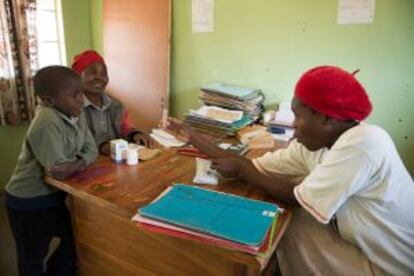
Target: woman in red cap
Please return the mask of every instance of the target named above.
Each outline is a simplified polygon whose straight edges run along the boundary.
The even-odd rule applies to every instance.
[[[143,144],[149,146],[150,140],[148,135],[136,129],[129,116],[127,111],[122,103],[115,98],[104,92],[109,80],[107,69],[103,58],[96,52],[92,50],[87,50],[75,56],[72,65],[72,69],[80,75],[82,80],[83,90],[85,97],[84,109],[89,127],[94,137],[97,146],[102,154],[109,154],[109,141],[113,139],[122,138],[131,142]]]
[[[401,160],[390,136],[380,127],[361,122],[370,114],[372,107],[370,101],[363,87],[352,74],[334,66],[320,66],[307,71],[299,80],[296,86],[292,103],[292,109],[295,115],[295,139],[289,144],[288,148],[271,152],[251,161],[239,156],[233,155],[217,147],[199,134],[179,121],[170,118],[169,130],[187,133],[189,141],[213,159],[213,165],[223,176],[242,179],[264,190],[278,200],[295,206],[292,221],[277,249],[277,258],[282,275],[303,275],[307,274],[326,275],[380,275],[384,274],[403,275],[414,275],[414,217],[411,212],[414,208],[414,182]]]

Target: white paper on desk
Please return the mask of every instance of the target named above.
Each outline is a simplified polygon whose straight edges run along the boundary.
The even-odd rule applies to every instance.
[[[369,24],[373,22],[374,18],[375,0],[339,0],[338,7],[337,24]]]
[[[193,182],[199,184],[204,184],[217,185],[218,183],[218,172],[216,171],[211,169],[211,160],[208,160],[200,158],[196,158],[196,173]]]
[[[294,134],[294,129],[290,128],[283,128],[285,129],[285,133],[283,134],[272,134],[273,139],[277,140],[282,141],[288,142],[289,141],[293,138]]]
[[[215,106],[202,106],[202,107],[196,110],[190,110],[190,113],[193,114],[204,117],[213,119],[214,120],[230,124],[243,118],[243,111],[233,110],[231,110]]]
[[[229,143],[220,143],[218,146],[223,149],[226,150],[233,144]]]
[[[213,32],[214,26],[214,0],[192,0],[192,27],[193,33],[204,32]]]
[[[161,129],[153,129],[151,134],[150,135],[153,139],[163,146],[167,148],[175,147],[179,147],[185,145],[185,142],[179,140],[174,136]]]

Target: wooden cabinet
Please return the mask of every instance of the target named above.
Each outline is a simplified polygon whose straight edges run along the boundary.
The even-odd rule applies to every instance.
[[[110,80],[107,91],[122,101],[127,107],[136,125],[141,129],[149,129],[158,125],[163,113],[163,109],[168,109],[169,83],[170,43],[171,0],[104,0],[103,24],[104,28],[103,34],[104,54],[108,67]]]

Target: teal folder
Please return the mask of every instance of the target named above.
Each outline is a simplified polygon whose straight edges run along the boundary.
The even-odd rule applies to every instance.
[[[211,84],[202,85],[201,90],[216,93],[228,97],[245,101],[250,100],[256,97],[260,91],[261,90],[251,88],[235,86],[233,85],[229,85],[221,83],[209,83]]]
[[[253,246],[257,246],[262,244],[267,234],[279,211],[278,206],[274,204],[233,195],[188,185],[179,184],[175,184],[166,191],[160,198],[146,206],[139,209],[139,213],[143,216],[183,227],[240,243]]]

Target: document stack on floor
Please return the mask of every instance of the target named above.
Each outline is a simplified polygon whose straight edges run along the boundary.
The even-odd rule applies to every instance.
[[[258,119],[263,111],[263,107],[264,97],[260,90],[251,88],[240,87],[231,85],[227,85],[219,83],[213,83],[205,85],[201,88],[201,92],[200,99],[205,105],[217,106],[232,110],[238,110],[242,111],[244,115],[249,116],[254,122]]]
[[[271,246],[276,227],[278,217],[281,211],[276,204],[246,198],[193,186],[175,183],[150,204],[139,209],[137,215],[132,219],[139,222],[138,227],[151,231],[185,239],[198,241],[230,249],[257,255],[266,252]]]
[[[252,123],[254,121],[248,116],[244,115],[242,111],[238,111],[225,109],[220,107],[212,106],[204,106],[196,110],[191,110],[186,116],[185,121],[191,126],[201,131],[216,134],[223,135],[234,136],[237,131],[242,128]]]

